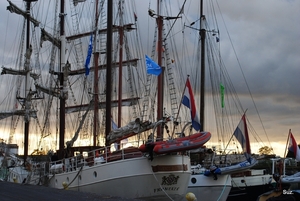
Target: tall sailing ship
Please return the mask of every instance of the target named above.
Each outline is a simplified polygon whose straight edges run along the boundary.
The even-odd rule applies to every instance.
[[[122,197],[165,200],[169,198],[176,200],[182,200],[188,191],[188,186],[195,189],[198,196],[208,193],[211,200],[216,200],[221,196],[225,201],[231,187],[230,174],[219,175],[217,180],[203,175],[191,176],[190,159],[187,153],[187,149],[165,153],[145,152],[137,148],[151,140],[166,143],[175,139],[180,143],[183,127],[191,121],[190,109],[179,109],[187,74],[191,75],[191,84],[194,88],[195,101],[200,109],[201,133],[209,136],[201,145],[211,138],[207,130],[209,122],[205,116],[209,113],[215,122],[216,135],[220,141],[235,130],[236,124],[244,113],[243,108],[232,109],[241,105],[238,99],[229,103],[229,96],[236,97],[224,64],[220,58],[219,52],[219,32],[217,27],[203,26],[211,23],[204,15],[202,1],[191,1],[193,6],[188,8],[185,0],[176,8],[160,1],[151,1],[147,8],[139,1],[116,0],[112,1],[96,0],[92,2],[84,0],[36,1],[25,0],[23,10],[22,5],[9,1],[8,11],[24,16],[18,55],[20,60],[15,61],[17,68],[12,65],[3,66],[1,74],[13,74],[9,78],[18,77],[16,89],[12,94],[18,97],[13,103],[10,99],[7,104],[14,112],[1,114],[3,121],[12,121],[8,143],[14,141],[16,130],[24,131],[24,161],[28,158],[28,147],[36,153],[48,150],[49,161],[42,167],[49,167],[42,180],[50,187],[117,195]],[[162,68],[160,75],[153,75],[146,72],[145,53]],[[205,89],[205,77],[210,77],[210,90]],[[186,9],[197,10],[196,15],[186,15]],[[205,102],[212,102],[216,111],[209,110]],[[185,136],[193,136],[194,130],[185,131]],[[233,104],[222,107],[222,98],[226,97],[226,104]],[[211,64],[209,70],[205,71],[205,63]],[[24,77],[28,86],[22,89]],[[226,93],[222,95],[221,83],[225,88]],[[146,22],[150,24],[146,28],[140,29]],[[27,174],[26,178],[32,177],[41,175]],[[35,143],[27,145],[28,138]],[[153,36],[153,44],[148,43]],[[206,189],[216,189],[212,193]],[[215,97],[208,95],[209,90]],[[225,121],[230,125],[222,126]],[[32,140],[38,134],[38,140]],[[26,124],[19,124],[24,119]],[[235,118],[232,124],[228,122]],[[29,170],[24,163],[24,169]]]
[[[149,134],[155,134],[157,141],[163,141],[165,132],[169,134],[167,126],[171,121],[174,114],[176,102],[173,96],[172,115],[167,115],[163,109],[163,73],[159,76],[148,75],[145,80],[145,68],[139,69],[135,68],[143,57],[133,58],[132,55],[139,51],[139,45],[129,45],[129,42],[137,42],[137,35],[130,33],[137,29],[137,22],[136,9],[134,3],[122,1],[96,1],[92,2],[81,0],[70,1],[67,8],[67,1],[47,1],[25,0],[24,2],[25,9],[9,0],[7,9],[11,12],[23,16],[23,29],[20,44],[20,50],[17,54],[21,59],[16,62],[17,68],[2,66],[2,74],[17,75],[18,79],[17,89],[13,93],[18,95],[16,101],[13,105],[13,112],[1,114],[2,119],[11,118],[12,123],[11,134],[8,143],[12,142],[17,129],[24,126],[24,156],[20,167],[26,174],[17,182],[31,183],[33,177],[43,177],[43,182],[50,187],[61,189],[66,188],[73,190],[113,195],[131,198],[138,198],[148,200],[164,200],[168,199],[181,200],[185,196],[188,182],[191,174],[189,157],[184,150],[175,150],[170,153],[156,154],[144,154],[137,148]],[[48,154],[50,162],[32,163],[28,148],[36,147],[35,153],[51,148]],[[158,49],[163,49],[162,30],[163,18],[168,19],[159,14],[160,6],[158,1],[158,14],[150,15],[157,22],[158,30]],[[141,85],[135,82],[147,83],[143,91],[144,95],[141,109],[139,104]],[[135,141],[130,140],[131,146],[122,147],[121,140],[126,139],[133,136]],[[33,138],[34,133],[41,135],[35,145],[29,143],[29,139]],[[135,9],[131,14],[131,18],[126,18],[125,11],[126,6]],[[170,54],[165,62],[169,67],[168,76],[172,75]],[[44,174],[35,175],[31,173],[37,167],[41,167]],[[161,50],[156,61],[160,66],[164,66]],[[157,100],[158,104],[154,104],[150,107],[151,100],[147,95],[153,95]],[[112,131],[113,121],[117,121],[116,126]],[[20,125],[19,121],[23,116],[24,124]],[[156,108],[157,114],[152,113]],[[88,50],[86,54],[84,49]]]

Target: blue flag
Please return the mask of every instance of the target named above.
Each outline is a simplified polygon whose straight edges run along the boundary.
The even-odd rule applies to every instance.
[[[91,35],[89,44],[88,49],[88,51],[86,60],[85,65],[85,74],[86,76],[89,75],[89,70],[90,72],[89,65],[92,52],[92,41],[93,35]]]
[[[162,68],[150,58],[146,55],[145,54],[146,62],[147,72],[148,74],[152,74],[157,76],[161,74],[162,70]]]

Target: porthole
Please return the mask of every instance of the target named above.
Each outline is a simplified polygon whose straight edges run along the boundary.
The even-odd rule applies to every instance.
[[[193,177],[191,180],[191,181],[194,185],[197,181],[197,179]]]
[[[97,172],[95,170],[94,173],[93,172],[95,179],[97,176]]]

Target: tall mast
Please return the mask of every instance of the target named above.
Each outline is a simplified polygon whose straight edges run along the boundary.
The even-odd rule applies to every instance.
[[[26,17],[27,25],[26,29],[27,27],[26,33],[27,31],[26,38],[26,59],[24,64],[25,72],[26,70],[25,85],[25,109],[26,113],[24,117],[25,124],[24,127],[24,166],[26,166],[26,160],[28,155],[29,127],[30,119],[29,114],[28,110],[29,111],[31,103],[30,85],[29,80],[30,82],[30,57],[29,52],[31,55],[30,38],[30,6],[32,1],[38,1],[36,0],[25,0],[26,2],[26,11],[27,15]]]
[[[162,39],[162,32],[163,22],[163,18],[160,13],[160,0],[157,0],[157,12],[158,12],[156,20],[157,20],[158,30],[158,65],[162,67],[162,71],[160,75],[158,77],[158,87],[157,106],[157,120],[161,120],[163,117],[163,99],[164,91],[163,87],[164,83],[163,84],[164,78],[164,69],[162,66],[162,44],[163,46]],[[162,125],[161,125],[157,127],[157,140],[163,140],[163,130]]]
[[[107,56],[106,83],[106,119],[105,138],[105,145],[108,146],[108,143],[107,138],[106,138],[111,130],[111,103],[112,97],[111,99],[112,92],[112,88],[111,84],[112,78],[111,72],[112,74],[112,38],[113,30],[112,32],[113,10],[113,0],[109,0],[107,3],[108,20],[107,21],[107,49],[106,47],[107,52]]]
[[[98,24],[98,16],[99,18],[98,11],[98,0],[96,0],[95,4],[95,21],[94,40],[94,65],[95,63],[94,72],[94,122],[93,127],[94,125],[93,132],[93,145],[96,146],[97,144],[98,133],[99,123],[99,108],[98,104],[99,100],[99,96],[98,91],[99,93],[98,84],[98,65],[99,51],[97,48],[97,40],[96,40]]]
[[[60,88],[61,92],[60,97],[60,120],[59,139],[59,146],[60,154],[64,153],[63,152],[65,143],[64,144],[65,134],[65,104],[67,96],[66,85],[65,76],[67,76],[65,72],[67,71],[66,66],[66,58],[65,51],[66,39],[64,27],[64,21],[65,17],[64,8],[64,0],[61,0],[61,3],[60,8],[61,6],[60,15],[60,35],[61,39],[60,50],[60,73],[59,77],[60,83]]]
[[[124,33],[123,20],[122,5],[120,5],[119,10],[120,16],[119,27],[118,32],[119,30],[119,35],[120,39],[119,44],[120,49],[119,50],[119,76],[118,97],[118,127],[121,127],[122,106],[122,77],[123,59],[123,39]],[[119,3],[122,4],[122,2]]]
[[[201,75],[200,80],[201,78],[200,94],[200,119],[201,131],[204,131],[204,125],[205,121],[204,117],[205,111],[205,73],[205,38],[206,34],[205,23],[205,17],[203,14],[203,0],[201,0],[200,7],[200,14],[201,18],[200,23],[200,28],[201,46]]]

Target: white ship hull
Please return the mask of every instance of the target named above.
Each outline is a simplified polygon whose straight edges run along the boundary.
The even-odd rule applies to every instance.
[[[15,155],[11,155],[7,160],[8,167],[4,172],[3,177],[2,179],[7,181],[10,182],[27,184],[36,185],[42,185],[44,181],[44,178],[45,162],[37,163],[31,162],[28,158],[28,162],[25,168],[20,158],[19,160]]]
[[[234,175],[232,175],[232,188],[228,198],[228,201],[250,200],[256,200],[258,196],[264,193],[273,189],[274,188],[272,184],[276,182],[273,180],[273,176],[269,174],[265,174],[263,170],[257,170],[251,169],[251,170],[244,172],[241,173],[240,176]]]
[[[167,200],[171,198],[174,200],[182,200],[187,191],[187,185],[191,175],[190,160],[188,156],[176,155],[162,155],[154,157],[153,162],[146,157],[141,157],[116,161],[77,168],[77,170],[55,174],[49,176],[49,186],[54,188],[63,189],[63,183],[65,182],[69,185],[68,189],[73,190],[108,195],[112,195],[127,198],[137,198],[147,200]]]
[[[233,187],[241,188],[251,186],[264,185],[269,184],[273,182],[275,182],[272,177],[272,175],[271,175],[265,174],[267,175],[255,175],[251,176],[237,177],[232,178],[232,183]]]
[[[208,177],[202,174],[194,174],[196,175],[191,175],[191,177],[188,186],[187,192],[191,192],[196,196],[197,200],[206,201],[226,201],[232,186],[231,181],[231,176],[229,175],[218,175],[218,179],[214,180],[212,177]],[[182,200],[185,201],[185,199]]]

